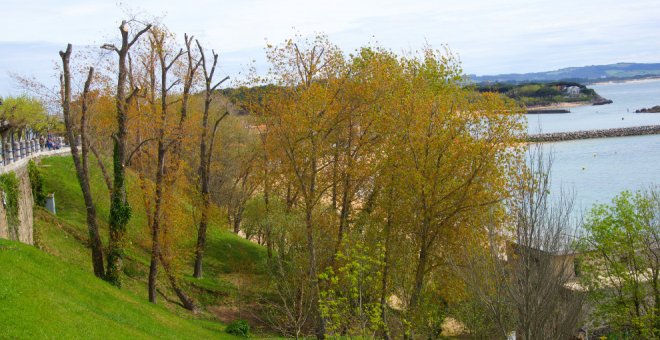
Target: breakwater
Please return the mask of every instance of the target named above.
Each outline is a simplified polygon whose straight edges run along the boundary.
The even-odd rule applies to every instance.
[[[530,114],[559,114],[568,113],[572,112],[570,110],[562,109],[530,109],[525,113]]]
[[[646,126],[619,128],[593,130],[579,131],[565,132],[547,133],[528,135],[526,140],[529,142],[553,142],[575,140],[583,139],[600,138],[615,137],[630,136],[643,135],[660,134],[660,125],[650,125]]]

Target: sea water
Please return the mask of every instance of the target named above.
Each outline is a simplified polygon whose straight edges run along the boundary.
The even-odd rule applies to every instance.
[[[551,175],[551,194],[557,194],[563,189],[574,192],[576,213],[580,214],[588,210],[596,203],[610,203],[613,197],[625,190],[643,190],[655,185],[660,185],[660,135],[646,135],[569,141],[542,144],[546,154],[552,153],[554,159]],[[625,127],[660,124],[660,113],[634,113],[635,110],[660,105],[660,79],[636,82],[600,84],[589,86],[605,98],[611,99],[615,102],[609,105],[572,107],[569,114],[527,115],[529,132],[556,132]]]

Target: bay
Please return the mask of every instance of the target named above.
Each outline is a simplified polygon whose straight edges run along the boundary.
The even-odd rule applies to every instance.
[[[557,195],[562,189],[571,191],[575,194],[576,213],[580,214],[591,208],[595,203],[610,203],[612,198],[624,190],[634,190],[646,189],[654,185],[660,185],[660,135],[639,136],[578,140],[543,144],[544,151],[553,155],[551,194]],[[636,82],[599,84],[590,86],[602,96],[614,100],[612,104],[600,106],[584,106],[571,108],[571,114],[527,115],[529,133],[574,131],[660,124],[660,113],[635,114],[635,110],[660,104],[660,79]]]

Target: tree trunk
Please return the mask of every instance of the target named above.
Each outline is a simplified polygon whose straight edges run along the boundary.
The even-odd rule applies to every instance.
[[[116,106],[117,132],[114,137],[113,163],[113,189],[111,197],[111,202],[109,222],[109,242],[106,272],[106,279],[115,286],[121,287],[121,273],[123,268],[124,246],[124,241],[127,225],[131,215],[131,211],[126,194],[125,172],[126,162],[126,142],[128,131],[127,126],[128,112],[128,106],[137,89],[127,96],[126,89],[128,75],[127,64],[127,58],[130,47],[136,42],[139,37],[150,29],[152,25],[148,25],[136,34],[129,43],[129,29],[127,24],[124,20],[119,28],[122,36],[121,48],[111,45],[105,45],[101,47],[112,50],[118,53],[118,76],[115,101]]]
[[[63,64],[64,82],[64,97],[62,101],[63,112],[68,142],[71,147],[71,151],[73,158],[77,177],[82,191],[86,209],[86,220],[88,228],[89,239],[92,255],[92,261],[94,273],[97,277],[104,278],[103,252],[96,219],[96,210],[94,204],[89,181],[88,158],[88,154],[86,144],[86,139],[87,97],[93,76],[94,69],[90,67],[87,79],[84,86],[80,132],[82,141],[81,145],[82,153],[82,159],[78,151],[70,109],[71,95],[71,80],[69,63],[72,47],[69,43],[66,52],[60,52]]]
[[[205,98],[202,125],[202,133],[200,141],[200,164],[199,168],[200,180],[200,192],[203,200],[201,217],[198,229],[198,234],[196,248],[196,253],[193,276],[196,278],[201,278],[203,274],[203,258],[205,247],[208,222],[208,211],[210,207],[210,192],[209,188],[211,155],[214,137],[217,130],[218,121],[215,125],[210,147],[207,144],[207,134],[209,126],[209,114],[213,91],[221,84],[229,78],[227,77],[212,86],[213,76],[217,65],[218,55],[213,51],[213,62],[210,70],[207,70],[206,57],[203,49],[200,43],[196,39],[196,43],[199,50],[201,59],[200,63],[204,72],[205,86]],[[190,55],[190,48],[188,48],[189,53]]]
[[[199,226],[198,230],[198,234],[196,248],[196,255],[194,267],[194,271],[193,276],[196,278],[201,278],[203,271],[202,264],[206,241],[207,226],[208,214],[208,210],[210,205],[210,201],[207,194],[203,201],[202,212]]]
[[[181,288],[178,284],[175,276],[172,272],[172,269],[168,261],[163,257],[162,252],[160,255],[160,259],[168,279],[172,288],[179,299],[182,303],[183,307],[191,311],[195,312],[199,311],[193,299],[188,296]]]
[[[422,240],[422,244],[419,253],[419,260],[416,268],[414,285],[409,305],[409,309],[413,309],[418,306],[423,286],[426,271],[426,267],[428,259],[428,250],[426,244],[426,240]]]
[[[158,168],[156,178],[156,186],[154,208],[151,231],[152,233],[152,246],[150,266],[148,285],[149,301],[155,304],[156,300],[156,288],[157,278],[158,260],[160,256],[160,244],[159,233],[162,207],[163,185],[164,174],[165,152],[165,147],[161,138],[158,147]]]

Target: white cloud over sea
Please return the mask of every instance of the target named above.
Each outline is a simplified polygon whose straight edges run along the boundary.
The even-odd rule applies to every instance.
[[[528,0],[496,1],[368,0],[364,1],[260,0],[231,1],[195,0],[184,1],[162,0],[135,0],[124,6],[112,0],[4,0],[0,8],[0,96],[19,91],[8,76],[8,72],[14,72],[50,81],[59,52],[69,41],[76,46],[89,45],[94,46],[117,38],[116,28],[127,11],[161,17],[171,30],[179,34],[186,32],[194,35],[221,53],[222,71],[234,77],[251,59],[264,68],[263,48],[265,41],[278,42],[292,35],[295,30],[307,35],[323,31],[345,50],[351,50],[373,40],[396,51],[415,49],[427,43],[437,47],[445,43],[461,56],[466,73],[483,74],[541,71],[564,67],[621,62],[660,62],[660,0],[616,1],[612,0],[592,1],[532,1]]]

